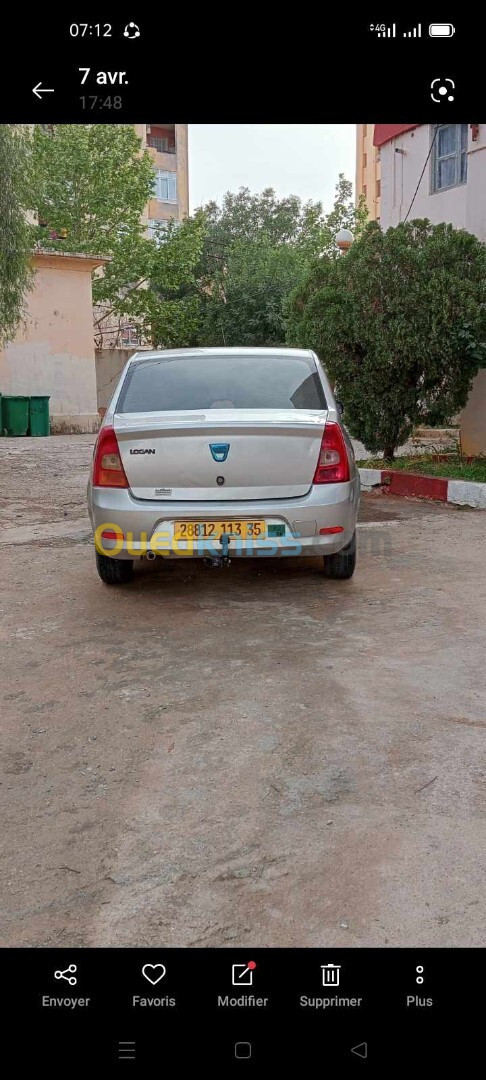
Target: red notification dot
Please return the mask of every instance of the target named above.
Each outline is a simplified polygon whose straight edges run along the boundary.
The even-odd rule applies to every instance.
[[[249,970],[253,970],[256,969],[256,962],[252,961],[250,961],[247,966]]]

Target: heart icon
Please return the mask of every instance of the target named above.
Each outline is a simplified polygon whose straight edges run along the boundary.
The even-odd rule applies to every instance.
[[[162,964],[145,964],[142,969],[142,974],[152,985],[156,985],[166,974],[166,967]]]

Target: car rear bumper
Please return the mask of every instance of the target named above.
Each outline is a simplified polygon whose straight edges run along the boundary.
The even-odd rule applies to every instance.
[[[134,498],[129,490],[88,486],[88,509],[95,539],[104,554],[119,558],[133,558],[146,554],[149,549],[167,558],[209,556],[213,551],[222,552],[218,541],[198,540],[187,542],[174,540],[174,520],[194,521],[263,520],[270,524],[284,524],[285,535],[256,540],[235,538],[229,541],[230,557],[245,556],[312,555],[331,554],[343,548],[351,539],[355,529],[360,490],[358,473],[350,482],[340,484],[316,485],[303,497],[278,500],[184,502],[144,501]],[[104,529],[116,531],[118,539],[102,539],[100,535]],[[340,528],[342,532],[324,533],[320,530]]]

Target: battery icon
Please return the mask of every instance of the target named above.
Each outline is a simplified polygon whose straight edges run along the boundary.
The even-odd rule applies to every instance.
[[[455,32],[455,27],[449,23],[434,23],[429,25],[429,36],[435,38],[441,38],[452,37]]]

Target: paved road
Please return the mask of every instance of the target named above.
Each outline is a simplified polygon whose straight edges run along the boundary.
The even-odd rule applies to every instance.
[[[237,945],[479,945],[484,943],[486,827],[484,561],[485,513],[373,495],[363,497],[357,574],[351,582],[331,582],[320,576],[317,561],[294,560],[235,563],[223,573],[185,562],[139,567],[133,584],[118,591],[105,588],[97,578],[85,517],[84,490],[92,438],[69,437],[0,441],[1,654],[3,723],[0,935],[2,945]]]

